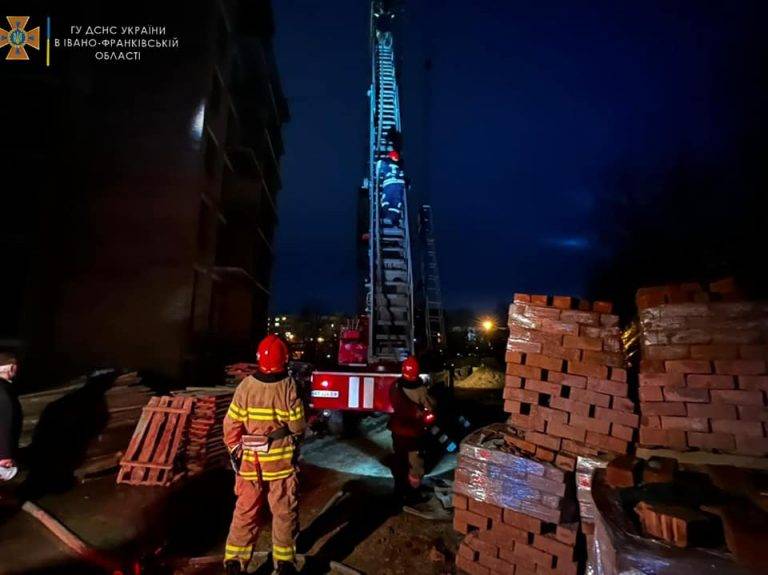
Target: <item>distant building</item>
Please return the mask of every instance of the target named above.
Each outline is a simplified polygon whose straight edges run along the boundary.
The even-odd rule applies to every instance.
[[[272,50],[273,21],[269,1],[203,1],[190,6],[143,1],[102,5],[75,1],[70,12],[84,25],[151,23],[164,26],[179,39],[179,50],[146,52],[140,63],[98,62],[84,52],[55,50],[51,69],[34,62],[14,68],[1,61],[4,90],[0,100],[4,127],[16,135],[0,142],[3,165],[15,167],[4,184],[4,221],[0,235],[5,267],[16,274],[4,273],[0,307],[0,339],[23,348],[32,377],[73,373],[99,365],[147,369],[189,381],[214,373],[223,361],[252,358],[254,343],[266,330],[282,152],[281,126],[289,117]]]
[[[340,330],[351,318],[344,315],[338,314],[334,315],[277,315],[268,319],[268,331],[281,336],[288,342],[294,359],[308,362],[320,365],[335,364],[337,360]]]

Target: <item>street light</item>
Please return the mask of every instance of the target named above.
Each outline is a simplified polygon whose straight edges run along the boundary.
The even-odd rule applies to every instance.
[[[492,331],[495,327],[495,322],[490,319],[486,319],[482,321],[482,327],[484,331],[488,332]]]

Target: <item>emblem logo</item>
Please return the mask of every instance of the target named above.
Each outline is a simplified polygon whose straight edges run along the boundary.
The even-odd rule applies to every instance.
[[[10,25],[10,30],[5,30],[0,27],[0,50],[9,45],[9,50],[6,56],[5,60],[30,60],[25,47],[29,47],[40,50],[40,28],[38,27],[28,31],[25,29],[30,17],[24,16],[7,16],[6,19]]]

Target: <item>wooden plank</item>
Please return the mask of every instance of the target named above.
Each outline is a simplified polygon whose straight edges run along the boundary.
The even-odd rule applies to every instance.
[[[160,469],[165,469],[172,465],[173,462],[167,460],[168,454],[170,450],[170,442],[175,433],[183,409],[179,409],[185,400],[174,396],[171,400],[172,409],[165,410],[167,414],[165,427],[153,458],[153,462],[163,465],[163,468],[152,468],[148,474],[147,480],[155,482],[159,480],[161,475]]]
[[[673,458],[681,463],[705,465],[727,465],[745,468],[768,470],[768,458],[762,457],[755,457],[730,454],[719,454],[701,451],[680,452],[668,449],[651,449],[638,447],[636,451],[637,458],[648,459],[653,456]]]
[[[170,461],[174,461],[179,450],[184,434],[188,417],[194,403],[194,398],[182,398],[182,405],[185,410],[185,413],[179,416],[179,421],[176,428],[176,433],[171,446],[171,452],[169,458]]]
[[[124,459],[130,461],[134,459],[136,454],[144,439],[144,435],[152,417],[152,413],[142,413],[133,435],[125,452]],[[117,483],[120,483],[127,479],[129,472],[128,468],[121,468],[117,478]],[[157,405],[159,401],[159,397],[150,397],[148,405],[152,406]]]

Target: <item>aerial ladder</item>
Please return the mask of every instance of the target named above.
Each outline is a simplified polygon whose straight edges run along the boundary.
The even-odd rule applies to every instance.
[[[392,26],[396,11],[393,0],[371,0],[370,25],[371,83],[368,93],[369,103],[369,143],[367,172],[361,191],[366,205],[363,239],[367,253],[367,265],[363,272],[364,312],[360,320],[342,329],[337,370],[313,371],[311,385],[312,406],[319,410],[369,411],[390,412],[389,389],[399,375],[399,362],[414,353],[415,334],[413,265],[408,207],[409,180],[406,176],[401,155],[401,115]]]

